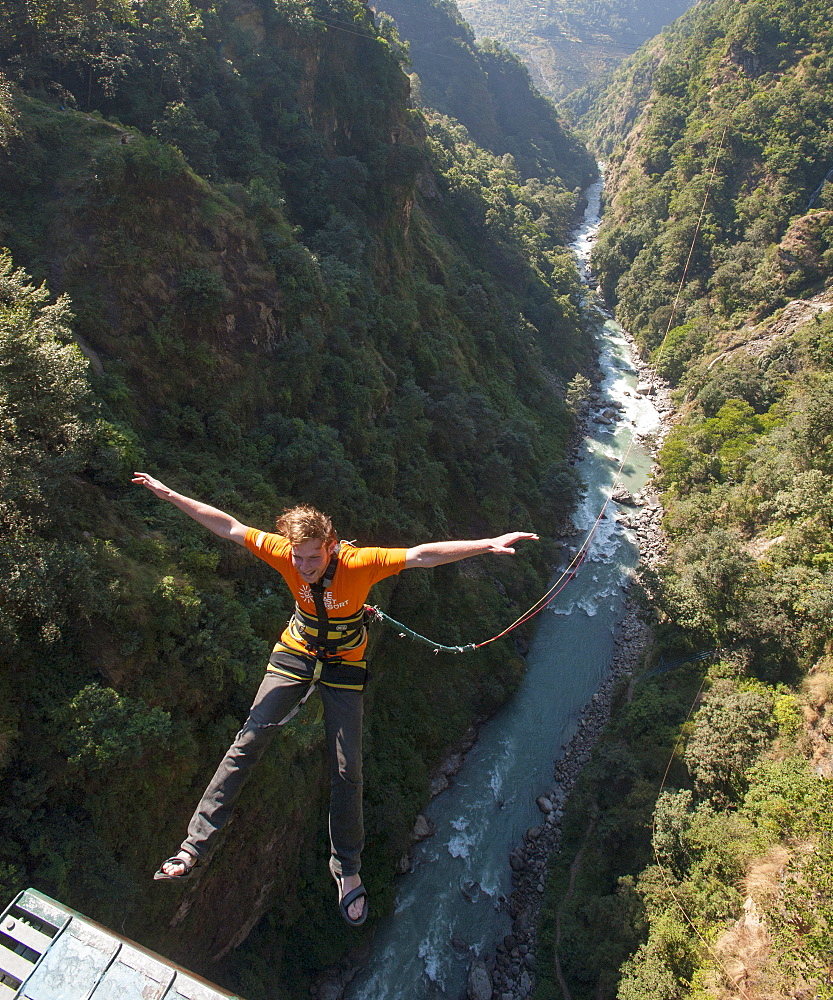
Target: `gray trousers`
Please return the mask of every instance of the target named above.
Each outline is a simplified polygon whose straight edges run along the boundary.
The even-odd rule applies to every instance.
[[[193,815],[182,848],[201,859],[207,857],[214,845],[217,835],[228,820],[234,805],[254,765],[260,758],[283,720],[309,689],[309,682],[267,672],[260,686],[245,723],[217,769]],[[360,692],[337,689],[318,684],[323,704],[326,739],[329,756],[330,790],[329,826],[331,850],[331,868],[335,874],[345,876],[357,874],[360,869],[364,837],[362,807],[362,734],[363,698]]]

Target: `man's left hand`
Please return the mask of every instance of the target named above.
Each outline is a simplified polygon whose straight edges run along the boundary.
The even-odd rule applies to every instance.
[[[538,540],[539,536],[537,534],[525,532],[512,532],[497,537],[490,540],[492,546],[490,552],[497,554],[515,554],[515,544],[520,540]]]

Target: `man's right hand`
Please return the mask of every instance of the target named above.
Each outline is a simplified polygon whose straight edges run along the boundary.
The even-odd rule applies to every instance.
[[[227,513],[174,491],[146,473],[136,472],[133,476],[131,482],[146,488],[159,498],[168,501],[218,536],[232,541],[244,546],[248,527]]]
[[[158,497],[165,499],[169,499],[172,491],[158,480],[143,472],[135,472],[131,481],[134,484],[144,486],[152,492]]]

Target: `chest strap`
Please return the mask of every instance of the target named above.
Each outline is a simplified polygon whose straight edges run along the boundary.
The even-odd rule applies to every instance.
[[[326,649],[326,642],[324,638],[329,630],[329,619],[324,599],[325,589],[331,585],[338,565],[338,548],[333,554],[324,573],[319,580],[310,585],[312,595],[316,610],[318,626],[316,642]],[[296,614],[299,609],[296,602]]]
[[[328,617],[322,626],[321,615],[309,615],[296,605],[295,612],[289,624],[289,632],[295,640],[300,642],[312,652],[330,654],[346,652],[357,647],[364,641],[365,635],[364,611],[361,611],[352,616],[335,618]]]

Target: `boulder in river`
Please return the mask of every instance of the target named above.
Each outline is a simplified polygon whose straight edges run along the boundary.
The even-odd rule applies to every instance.
[[[341,1000],[343,993],[343,986],[338,980],[328,979],[321,983],[318,989],[317,1000]]]
[[[412,860],[409,854],[404,854],[400,859],[396,866],[395,870],[397,875],[403,875],[411,871],[412,865]]]
[[[467,1000],[492,1000],[493,991],[491,978],[484,962],[480,959],[475,959],[472,963],[468,975],[466,996]]]
[[[430,782],[429,789],[431,797],[433,797],[445,790],[450,786],[450,782],[447,776],[443,773],[439,773],[432,777]]]
[[[418,814],[411,836],[413,841],[420,841],[425,839],[434,835],[436,831],[433,821],[422,814]]]
[[[620,484],[618,484],[611,495],[611,499],[616,503],[634,506],[638,506],[638,505],[633,496],[625,487]]]

